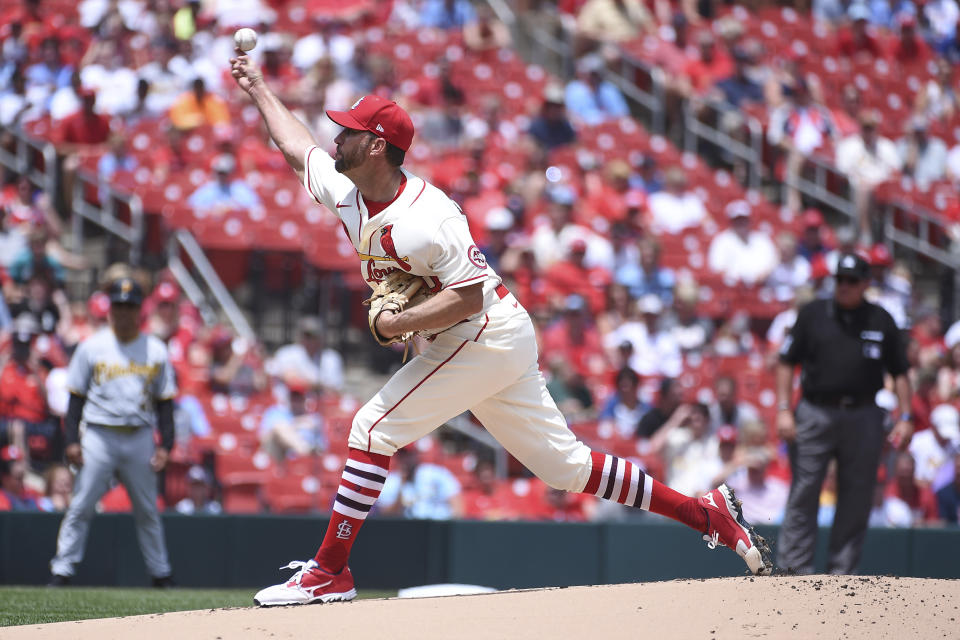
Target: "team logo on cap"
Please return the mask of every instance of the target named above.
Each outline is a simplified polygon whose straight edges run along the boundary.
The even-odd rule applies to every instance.
[[[123,280],[121,283],[121,294],[125,295],[129,294],[132,290],[133,286],[131,280]]]
[[[843,268],[851,268],[855,267],[856,263],[854,257],[847,255],[843,262]]]

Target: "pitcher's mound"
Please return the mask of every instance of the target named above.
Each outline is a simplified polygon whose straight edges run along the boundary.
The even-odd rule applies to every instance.
[[[371,600],[270,609],[226,609],[6,628],[3,639],[38,638],[92,640],[117,638],[143,640],[238,640],[330,638],[335,639],[486,639],[683,638],[811,638],[928,639],[960,637],[960,581],[881,577],[788,576],[761,578],[732,578],[498,592],[493,594],[419,599]]]

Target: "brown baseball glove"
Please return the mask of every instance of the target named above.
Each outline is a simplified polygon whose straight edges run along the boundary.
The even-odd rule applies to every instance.
[[[420,277],[400,270],[396,270],[388,274],[385,280],[378,283],[370,298],[363,303],[369,305],[368,321],[371,332],[379,344],[385,346],[395,343],[408,341],[413,337],[414,331],[389,338],[386,338],[379,334],[376,328],[376,322],[383,311],[390,311],[398,313],[405,309],[415,307],[434,295],[427,290],[424,280]]]

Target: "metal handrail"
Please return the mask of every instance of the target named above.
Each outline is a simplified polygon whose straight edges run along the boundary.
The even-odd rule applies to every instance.
[[[109,183],[84,171],[78,171],[74,182],[71,206],[72,210],[72,231],[75,250],[79,252],[83,244],[83,220],[87,220],[114,234],[129,244],[129,264],[138,266],[141,256],[141,247],[144,235],[144,219],[142,201],[136,194],[127,194],[114,189]],[[130,224],[120,219],[117,214],[117,202],[125,203],[130,213]],[[101,201],[99,207],[87,202],[85,196],[88,188],[95,188]]]
[[[749,133],[749,144],[745,144],[741,141],[734,138],[727,133],[699,119],[688,100],[683,105],[683,114],[684,130],[683,134],[684,150],[694,153],[698,153],[700,139],[708,141],[745,162],[748,169],[748,188],[757,189],[761,186],[762,166],[762,148],[763,142],[762,125],[756,118],[748,114],[739,112]],[[720,100],[712,100],[701,104],[703,107],[713,110],[719,115],[726,110],[738,110],[735,106],[728,102]]]
[[[179,251],[183,250],[188,256],[212,295],[239,336],[253,340],[256,336],[254,331],[222,281],[194,236],[188,230],[179,229],[172,232],[168,244],[168,261],[176,267],[173,272],[191,300],[204,300],[200,288],[192,278],[179,256]]]

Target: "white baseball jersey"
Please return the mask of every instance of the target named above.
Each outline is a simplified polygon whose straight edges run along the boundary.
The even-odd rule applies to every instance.
[[[338,216],[360,259],[361,274],[372,289],[391,272],[400,269],[424,277],[433,292],[480,283],[484,284],[484,309],[466,322],[481,324],[485,312],[500,300],[495,291],[501,280],[488,263],[471,236],[466,219],[458,205],[437,188],[405,170],[406,185],[398,198],[377,215],[370,216],[363,199],[352,181],[335,170],[333,160],[328,153],[315,146],[306,151],[304,183],[313,198]],[[432,334],[448,327],[439,327],[422,333]]]
[[[361,274],[372,288],[395,268],[424,277],[435,291],[483,282],[484,306],[478,314],[454,325],[425,332],[437,334],[426,350],[403,366],[355,415],[348,443],[351,448],[390,455],[469,409],[496,439],[520,461],[551,486],[574,491],[583,491],[591,470],[590,449],[576,439],[546,389],[539,367],[534,327],[524,308],[500,283],[500,278],[487,264],[471,236],[466,219],[457,205],[438,189],[405,170],[406,184],[401,194],[381,212],[371,217],[354,183],[335,170],[333,158],[317,147],[311,147],[305,154],[304,185],[316,200],[338,215],[361,261]]]

